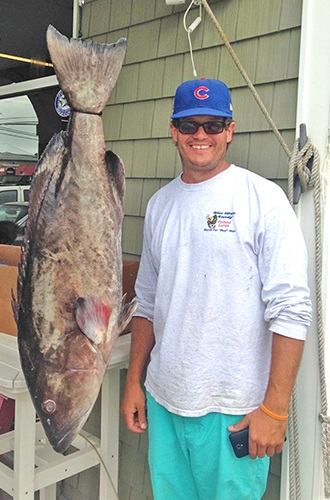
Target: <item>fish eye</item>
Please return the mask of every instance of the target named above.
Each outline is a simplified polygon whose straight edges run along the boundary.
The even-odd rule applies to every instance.
[[[43,402],[42,407],[45,413],[50,414],[52,414],[56,409],[56,403],[52,400],[47,400]]]

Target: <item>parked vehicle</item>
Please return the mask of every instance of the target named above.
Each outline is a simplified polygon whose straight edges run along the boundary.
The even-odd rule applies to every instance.
[[[30,185],[0,185],[0,204],[8,202],[27,202],[29,199]]]

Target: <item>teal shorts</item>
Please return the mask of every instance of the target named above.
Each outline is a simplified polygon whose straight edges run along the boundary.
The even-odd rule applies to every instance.
[[[241,458],[236,458],[229,440],[227,427],[241,420],[244,416],[210,413],[201,417],[183,417],[170,412],[160,405],[147,392],[148,425],[149,447],[148,456],[154,500],[260,500],[266,489],[269,466],[269,458],[251,460],[249,456]]]

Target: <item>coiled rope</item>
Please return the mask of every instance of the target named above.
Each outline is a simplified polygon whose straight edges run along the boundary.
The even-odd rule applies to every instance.
[[[317,319],[319,371],[321,391],[321,410],[319,417],[322,429],[322,443],[324,486],[325,498],[330,498],[330,419],[328,411],[325,370],[324,337],[322,302],[322,272],[321,221],[321,183],[319,153],[308,138],[305,146],[299,150],[299,140],[295,141],[292,153],[288,147],[252,83],[210,7],[207,0],[200,0],[224,43],[235,64],[245,81],[253,96],[289,160],[289,201],[293,206],[293,185],[295,177],[299,176],[302,193],[314,186],[315,228],[315,253],[316,275]],[[301,500],[300,479],[299,440],[297,410],[297,396],[295,387],[292,393],[290,408],[289,433],[291,438],[289,446],[290,464],[290,500]],[[307,167],[308,160],[313,158],[313,166],[311,170]]]

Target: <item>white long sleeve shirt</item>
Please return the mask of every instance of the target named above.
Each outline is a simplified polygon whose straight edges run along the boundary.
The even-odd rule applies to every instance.
[[[244,414],[253,410],[262,402],[269,376],[272,332],[297,339],[305,339],[307,327],[311,321],[311,305],[306,272],[307,262],[306,249],[297,219],[283,191],[275,184],[247,170],[232,165],[226,170],[203,183],[187,184],[178,177],[156,193],[149,202],[145,219],[144,244],[136,286],[138,308],[135,314],[154,322],[155,343],[147,373],[146,388],[156,400],[170,411],[185,416],[198,416],[213,412],[232,414]]]

